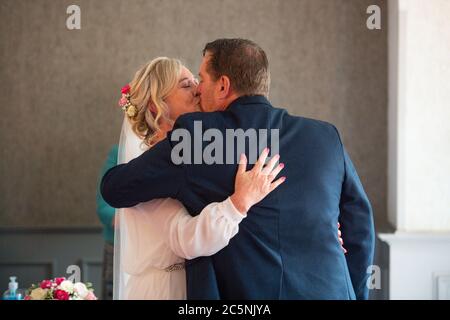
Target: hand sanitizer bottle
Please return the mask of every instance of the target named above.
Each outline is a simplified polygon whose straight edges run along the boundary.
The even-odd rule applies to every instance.
[[[8,290],[4,292],[3,297],[4,300],[22,300],[24,299],[24,295],[23,290],[19,289],[18,288],[18,284],[16,281],[16,277],[11,275],[9,285],[8,287],[10,288]]]

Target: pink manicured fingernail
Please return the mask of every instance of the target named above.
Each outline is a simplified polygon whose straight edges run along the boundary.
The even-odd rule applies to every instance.
[[[281,177],[282,180],[285,181],[286,180],[286,176]]]
[[[280,168],[284,168],[285,164],[284,166],[284,163],[281,163],[280,166]]]

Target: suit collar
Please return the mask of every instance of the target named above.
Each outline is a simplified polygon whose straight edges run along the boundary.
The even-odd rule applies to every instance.
[[[229,111],[233,110],[240,105],[255,104],[265,104],[269,106],[271,106],[271,104],[264,96],[260,95],[256,95],[254,96],[242,96],[238,98],[231,103],[226,110]]]

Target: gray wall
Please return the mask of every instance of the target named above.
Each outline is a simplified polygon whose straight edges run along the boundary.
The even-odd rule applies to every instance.
[[[139,1],[98,0],[94,1],[2,0],[0,4],[0,81],[1,85],[0,104],[3,112],[0,118],[0,225],[29,227],[82,226],[98,225],[95,209],[95,191],[98,172],[111,144],[118,140],[122,114],[116,106],[121,87],[129,80],[140,65],[158,55],[180,57],[196,74],[201,58],[201,50],[207,41],[220,37],[244,37],[253,39],[267,51],[271,63],[272,79],[271,99],[274,104],[286,108],[295,114],[330,121],[338,127],[358,170],[375,209],[377,223],[386,221],[386,104],[387,96],[386,27],[385,23],[386,5],[384,1],[346,0],[195,0]],[[371,4],[379,4],[383,14],[383,30],[371,31],[366,28],[366,7]],[[81,30],[66,30],[66,7],[73,3],[81,7]]]

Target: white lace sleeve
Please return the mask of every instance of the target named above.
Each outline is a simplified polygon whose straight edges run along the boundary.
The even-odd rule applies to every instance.
[[[169,246],[175,254],[186,259],[192,259],[201,256],[208,256],[214,254],[226,246],[234,235],[236,235],[239,229],[239,224],[247,214],[241,214],[234,206],[229,197],[224,201],[219,203],[215,202],[210,204],[203,209],[200,214],[194,217],[190,216],[184,207],[171,219],[167,225],[167,234]]]

